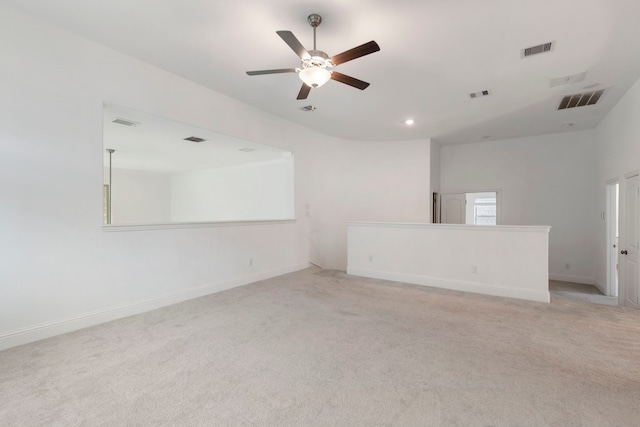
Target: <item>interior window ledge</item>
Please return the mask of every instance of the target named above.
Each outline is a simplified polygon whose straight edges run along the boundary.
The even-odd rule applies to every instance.
[[[117,232],[136,231],[159,230],[173,229],[196,228],[221,227],[231,227],[250,226],[263,225],[286,224],[296,223],[296,219],[283,219],[279,220],[259,220],[237,221],[200,222],[178,223],[156,224],[116,224],[102,225],[101,228],[103,232]]]

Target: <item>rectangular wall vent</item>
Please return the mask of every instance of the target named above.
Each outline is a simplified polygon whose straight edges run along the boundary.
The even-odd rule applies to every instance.
[[[469,97],[473,99],[476,98],[478,98],[490,95],[490,91],[488,90],[484,90],[482,91],[481,91],[473,93],[469,93]]]
[[[131,121],[119,118],[116,118],[116,119],[112,121],[114,123],[127,126],[136,126],[138,123]]]
[[[205,139],[199,137],[193,136],[185,138],[183,140],[190,141],[198,143],[205,141]]]
[[[571,95],[564,96],[560,102],[557,109],[560,110],[581,107],[585,106],[594,105],[600,100],[606,89],[602,89],[600,90]]]
[[[522,49],[521,52],[521,58],[524,58],[552,51],[555,45],[555,41],[542,44]]]

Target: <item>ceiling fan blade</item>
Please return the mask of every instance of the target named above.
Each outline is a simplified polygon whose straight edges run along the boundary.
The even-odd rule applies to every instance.
[[[307,98],[312,88],[303,83],[301,88],[297,97],[297,100],[302,100]]]
[[[296,72],[296,69],[292,68],[289,68],[285,69],[279,69],[265,70],[251,71],[247,71],[246,73],[251,76],[256,75],[273,74],[282,73],[287,73]]]
[[[335,65],[338,65],[352,60],[381,50],[378,45],[375,41],[371,41],[364,44],[356,47],[334,56],[331,58],[331,62]]]
[[[371,84],[363,81],[341,73],[333,71],[331,75],[331,79],[351,86],[363,90],[365,89]]]
[[[309,53],[294,35],[291,31],[276,31],[276,32],[298,56],[302,59],[310,59],[311,57]]]

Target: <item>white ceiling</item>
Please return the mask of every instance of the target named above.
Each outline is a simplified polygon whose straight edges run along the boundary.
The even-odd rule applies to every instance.
[[[594,128],[640,75],[640,0],[623,0],[339,0],[308,1],[296,0],[102,0],[1,0],[11,6],[222,93],[328,135],[361,140],[400,140],[433,137],[442,144],[474,142]],[[276,35],[275,30],[291,30],[308,50],[312,48],[312,30],[306,21],[308,13],[320,13],[324,19],[318,30],[318,48],[331,56],[374,39],[380,45],[381,51],[338,66],[340,72],[372,83],[364,92],[334,81],[312,91],[306,102],[295,99],[302,83],[294,73],[247,77],[245,70],[299,67],[299,61],[291,49]],[[585,87],[598,84],[597,88],[610,88],[598,105],[563,111],[554,110],[563,95],[581,92]],[[521,60],[520,49],[555,40],[554,51]],[[551,88],[549,79],[587,71],[587,78],[579,83]],[[472,100],[468,93],[489,89],[491,96]],[[318,107],[315,112],[302,112],[299,107],[307,105]],[[412,128],[403,124],[408,117],[416,120]]]

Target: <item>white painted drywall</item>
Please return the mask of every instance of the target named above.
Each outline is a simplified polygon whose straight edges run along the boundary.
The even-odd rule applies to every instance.
[[[0,69],[0,167],[5,185],[0,186],[0,346],[6,347],[176,302],[306,266],[309,260],[328,268],[346,268],[347,220],[428,221],[430,210],[430,141],[380,142],[349,141],[331,138],[289,122],[20,13],[0,5],[0,49],[3,53],[3,65]],[[102,232],[102,102],[106,101],[231,136],[295,152],[295,222],[120,232]]]
[[[347,221],[358,221],[428,222],[430,218],[430,140],[388,142],[352,141],[328,139],[316,147],[312,180],[311,227],[311,260],[322,268],[347,270]]]
[[[640,169],[640,120],[640,79],[631,88],[600,124],[596,130],[597,152],[597,182],[596,186],[597,194],[597,210],[599,214],[606,211],[606,185],[607,181],[618,178],[622,181],[625,174]],[[597,221],[597,238],[595,243],[597,250],[596,281],[601,290],[606,290],[606,260],[607,256],[606,227],[606,221],[602,218]]]
[[[312,162],[309,149],[324,139],[320,135],[131,58],[0,5],[0,49],[4,60],[0,72],[0,168],[3,184],[0,188],[0,348],[14,345],[167,304],[307,266],[309,254],[306,219],[303,214]],[[123,232],[102,232],[102,104],[104,100],[233,136],[294,151],[297,166],[295,182],[297,222]]]
[[[552,279],[586,283],[594,283],[595,233],[598,217],[596,212],[595,169],[596,160],[595,131],[583,131],[501,141],[441,147],[441,187],[443,193],[501,189],[501,225],[552,225],[549,239],[549,272]],[[564,268],[567,262],[570,268]]]
[[[549,302],[548,279],[548,241],[549,227],[539,226],[488,226],[437,224],[405,224],[353,222],[348,225],[348,274],[485,294],[545,302]]]
[[[111,168],[111,211],[113,224],[167,223],[171,221],[171,175],[167,173]],[[103,182],[108,183],[108,167],[107,170],[107,179]]]
[[[233,221],[290,219],[294,218],[293,193],[293,159],[290,155],[284,159],[227,167],[171,174],[171,222]]]

